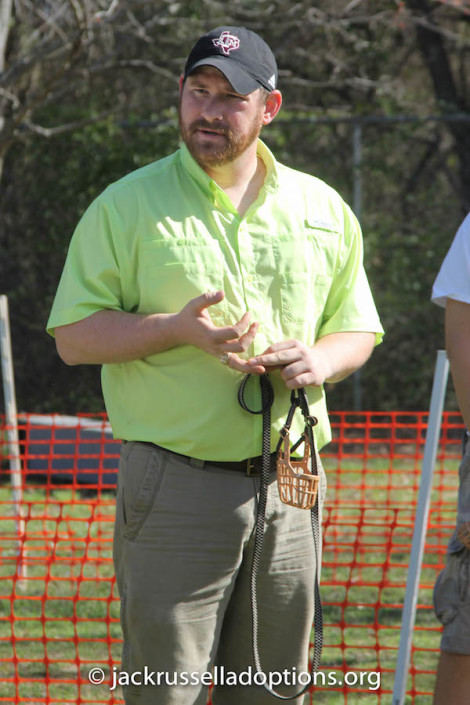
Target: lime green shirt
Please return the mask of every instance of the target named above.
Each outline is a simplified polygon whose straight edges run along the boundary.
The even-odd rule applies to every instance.
[[[175,153],[130,174],[107,188],[91,205],[79,223],[73,237],[48,324],[48,331],[80,320],[100,310],[110,309],[143,314],[177,312],[191,299],[209,290],[225,290],[225,300],[209,309],[215,325],[229,325],[240,319],[246,309],[261,326],[247,357],[261,353],[272,343],[295,338],[309,345],[326,334],[348,331],[374,332],[378,343],[383,333],[363,267],[362,235],[355,216],[336,192],[320,180],[278,164],[261,140],[257,150],[267,169],[266,181],[258,197],[241,219],[225,192],[197,165],[184,145]],[[114,434],[118,438],[153,442],[179,453],[206,460],[236,460],[261,455],[262,419],[241,409],[236,396],[242,375],[192,345],[182,345],[135,361],[102,365],[102,381],[105,403]],[[272,443],[274,449],[289,407],[290,394],[276,371],[271,376],[275,392]],[[315,431],[319,448],[331,439],[323,388],[307,389],[312,414],[320,419]],[[247,401],[252,408],[260,408],[258,379],[253,378],[248,386]],[[299,432],[302,417],[298,413],[294,436]]]

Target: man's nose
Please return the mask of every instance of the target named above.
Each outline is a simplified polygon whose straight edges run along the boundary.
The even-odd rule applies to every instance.
[[[213,121],[222,120],[223,116],[223,111],[222,104],[219,98],[215,97],[209,97],[204,103],[202,110],[202,116],[209,121]]]

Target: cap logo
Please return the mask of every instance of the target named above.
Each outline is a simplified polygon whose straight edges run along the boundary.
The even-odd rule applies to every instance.
[[[221,33],[220,37],[212,40],[214,46],[219,47],[225,55],[229,55],[232,50],[238,49],[240,45],[240,41],[238,37],[232,34],[227,30],[226,30]]]

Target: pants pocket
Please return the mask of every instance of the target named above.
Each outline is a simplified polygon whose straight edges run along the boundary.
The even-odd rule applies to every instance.
[[[123,534],[125,539],[132,541],[136,540],[154,504],[160,490],[164,474],[165,464],[165,455],[155,453],[150,446],[135,443],[123,466],[123,482],[121,499],[124,528]]]

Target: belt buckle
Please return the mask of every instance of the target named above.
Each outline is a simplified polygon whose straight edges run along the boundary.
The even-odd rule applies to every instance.
[[[246,475],[249,476],[253,474],[254,467],[254,463],[252,458],[250,458],[245,462],[247,462],[246,469]]]

